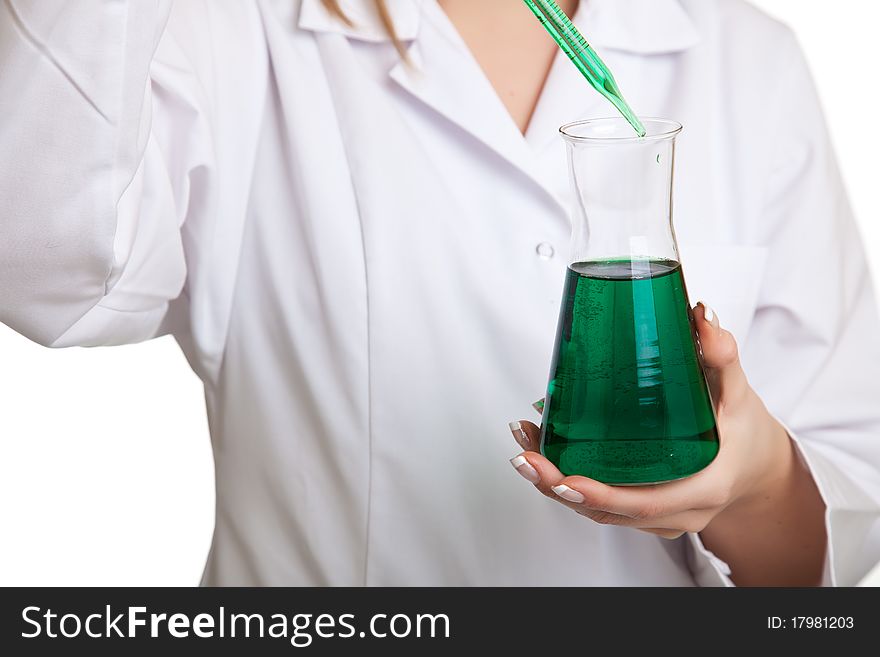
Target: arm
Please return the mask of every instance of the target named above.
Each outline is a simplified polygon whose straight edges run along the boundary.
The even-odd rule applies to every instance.
[[[751,385],[774,417],[784,425],[792,441],[801,471],[807,467],[827,507],[823,521],[828,536],[825,583],[854,586],[880,558],[880,379],[875,375],[880,363],[880,344],[877,340],[878,313],[871,275],[808,66],[793,35],[779,49],[789,53],[774,112],[777,140],[765,191],[759,238],[771,248],[757,310],[741,357]],[[717,537],[703,533],[702,538],[709,543]]]
[[[0,0],[0,217],[0,321],[44,345],[101,344],[141,340],[153,335],[164,317],[169,300],[179,295],[185,276],[175,189],[152,126],[157,107],[150,70],[169,15],[170,3],[111,0],[86,0],[74,3],[53,3],[23,0]]]
[[[597,522],[632,527],[674,539],[686,531],[727,563],[733,583],[745,585],[854,585],[880,558],[880,430],[880,343],[876,340],[877,312],[866,261],[842,185],[806,65],[793,40],[787,46],[792,53],[776,113],[779,141],[767,180],[766,205],[760,219],[761,242],[769,246],[771,254],[759,306],[740,361],[734,338],[699,308],[694,313],[718,413],[721,448],[715,461],[700,473],[682,481],[639,488],[615,488],[581,477],[566,477],[536,452],[538,429],[525,422],[518,441],[527,451],[512,463],[545,494]]]
[[[767,439],[773,443],[775,453],[773,473],[763,487],[758,488],[716,516],[700,534],[703,542],[712,552],[728,564],[735,583],[741,586],[817,586],[822,582],[827,540],[824,517],[826,508],[809,468],[800,457],[784,428],[774,418],[769,418]]]
[[[687,532],[700,533],[709,548],[730,567],[733,580],[740,585],[773,585],[806,586],[820,584],[826,544],[823,516],[825,508],[809,469],[796,457],[795,448],[782,426],[772,417],[748,381],[739,361],[737,346],[732,334],[720,327],[718,317],[701,304],[693,311],[709,381],[716,403],[721,444],[718,456],[707,468],[688,478],[670,483],[638,487],[612,487],[582,476],[564,476],[545,458],[536,452],[540,431],[533,423],[523,423],[518,442],[527,450],[522,459],[512,462],[519,472],[531,480],[541,492],[596,522],[636,528],[671,540]]]
[[[786,430],[770,413],[748,382],[737,358],[733,336],[720,328],[717,317],[707,324],[703,313],[697,310],[697,321],[703,318],[701,335],[710,349],[709,363],[719,398],[719,424],[732,428],[725,440],[737,440],[749,449],[738,451],[739,463],[730,463],[728,475],[734,481],[727,502],[699,533],[705,545],[729,565],[733,580],[739,585],[817,586],[821,583],[826,554],[825,505],[808,466],[799,455]],[[723,350],[733,355],[721,361],[717,360]],[[736,470],[748,473],[748,477],[734,474]]]

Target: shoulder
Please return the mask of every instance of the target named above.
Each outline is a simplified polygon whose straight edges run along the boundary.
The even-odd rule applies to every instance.
[[[770,37],[778,37],[790,34],[791,30],[785,23],[775,18],[746,0],[678,0],[685,10],[698,25],[724,28],[728,33],[750,33],[755,30],[759,35]]]
[[[797,41],[790,27],[783,22],[771,16],[746,0],[678,0],[694,22],[697,29],[708,46],[726,49],[732,57],[752,58],[756,56],[768,56],[781,51],[792,52],[798,50]]]
[[[703,82],[708,83],[710,79],[723,80],[727,102],[734,102],[733,108],[748,114],[750,109],[758,110],[762,113],[778,110],[786,93],[797,97],[812,93],[810,76],[806,59],[795,34],[790,27],[745,0],[678,0],[693,22],[700,37],[699,46],[689,51],[689,59],[704,76]]]
[[[242,2],[238,0],[174,0],[167,28],[185,40],[196,38],[200,35],[217,34],[227,37],[231,35],[237,35],[236,41],[246,40],[260,23],[259,2]],[[299,0],[289,0],[291,5],[299,5]]]
[[[236,96],[235,84],[250,91],[266,67],[265,33],[258,3],[235,0],[174,0],[163,40],[156,55],[157,61],[177,70],[185,68],[192,71],[207,91],[222,92],[222,87],[229,86],[231,95]],[[298,4],[298,0],[290,0],[291,4]]]

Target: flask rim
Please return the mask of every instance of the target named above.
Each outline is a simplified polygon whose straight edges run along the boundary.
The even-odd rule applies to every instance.
[[[564,124],[559,129],[560,134],[570,144],[639,144],[672,139],[682,131],[683,127],[678,121],[656,117],[639,117],[648,133],[643,137],[634,134],[632,128],[624,117],[603,117],[575,121]],[[587,134],[584,128],[595,129],[594,134]]]

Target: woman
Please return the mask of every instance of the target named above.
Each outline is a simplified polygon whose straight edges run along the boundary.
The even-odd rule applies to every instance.
[[[0,5],[0,98],[5,128],[0,134],[2,322],[50,346],[124,344],[172,332],[205,385],[217,476],[217,529],[203,580],[205,584],[528,585],[853,584],[880,555],[880,465],[876,323],[867,270],[805,63],[789,31],[740,1],[598,0],[560,3],[593,40],[640,114],[673,117],[685,125],[677,161],[676,225],[691,292],[716,307],[697,306],[695,316],[718,406],[722,451],[712,466],[688,480],[644,489],[617,489],[560,473],[536,452],[536,426],[525,421],[511,425],[523,452],[511,462],[551,503],[517,478],[504,463],[513,445],[498,428],[538,397],[546,379],[566,260],[568,185],[557,127],[572,119],[611,114],[611,107],[582,81],[523,5],[503,0],[135,2],[84,1],[67,5],[11,0]]]

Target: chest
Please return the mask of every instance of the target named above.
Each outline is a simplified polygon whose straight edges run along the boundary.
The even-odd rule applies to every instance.
[[[442,356],[479,348],[504,360],[530,346],[520,365],[523,380],[539,381],[545,376],[568,256],[570,192],[564,150],[555,130],[568,119],[607,115],[609,109],[562,57],[555,60],[525,137],[472,57],[437,26],[425,20],[410,50],[411,64],[400,62],[390,44],[363,43],[336,33],[294,38],[288,33],[268,34],[272,78],[262,119],[242,245],[233,313],[262,318],[248,335],[264,333],[286,350],[297,344],[323,345],[331,351],[363,355],[367,344],[402,363],[422,362],[422,371],[442,371],[452,363]],[[676,226],[692,299],[707,298],[744,335],[753,312],[760,267],[754,267],[749,284],[731,294],[723,288],[731,278],[717,263],[758,262],[763,254],[742,252],[742,226],[749,226],[750,202],[724,177],[732,163],[718,163],[713,147],[735,135],[704,139],[712,120],[706,106],[673,92],[675,85],[688,85],[675,61],[610,54],[606,60],[632,88],[632,101],[649,114],[677,117],[689,127],[679,150],[675,198]],[[529,317],[527,322],[512,320],[513,313]]]
[[[476,3],[465,0],[439,0],[438,4],[442,9],[469,50],[521,132],[525,133],[553,63],[558,53],[557,47],[524,5],[514,5],[504,2],[486,2]],[[561,0],[559,5],[568,16],[574,15],[578,0]]]

